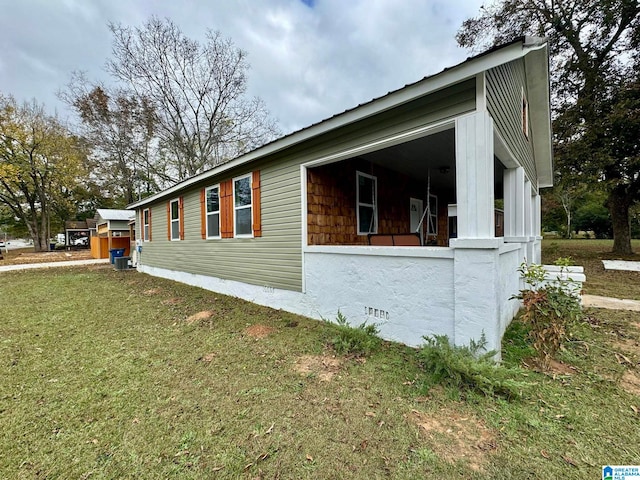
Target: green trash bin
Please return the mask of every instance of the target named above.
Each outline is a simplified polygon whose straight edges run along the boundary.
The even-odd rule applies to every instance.
[[[123,257],[124,255],[125,249],[123,248],[119,248],[115,249],[111,249],[109,250],[110,254],[110,263],[114,265],[115,258],[118,257]]]

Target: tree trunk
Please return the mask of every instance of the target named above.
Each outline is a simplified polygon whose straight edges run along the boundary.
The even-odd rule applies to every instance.
[[[39,235],[36,228],[27,220],[25,220],[25,224],[29,233],[30,238],[33,240],[34,249],[35,253],[41,251],[40,240]]]
[[[632,255],[630,228],[629,211],[630,202],[623,186],[617,186],[611,191],[607,200],[607,206],[611,215],[614,241],[612,253],[623,255]]]

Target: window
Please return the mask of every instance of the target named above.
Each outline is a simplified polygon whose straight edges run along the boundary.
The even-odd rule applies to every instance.
[[[175,199],[170,202],[170,240],[180,240],[180,230],[181,232],[180,223],[180,204],[179,199]]]
[[[151,241],[151,213],[149,209],[144,209],[143,212],[143,241]]]
[[[200,190],[201,239],[214,238],[226,239],[235,237],[246,238],[257,238],[262,236],[260,178],[260,171],[256,170],[246,175],[222,181],[218,184]]]
[[[253,236],[252,223],[252,195],[251,174],[246,176],[235,178],[233,182],[234,219],[234,236],[239,237],[249,237]]]
[[[361,172],[357,172],[357,215],[358,235],[365,235],[371,233],[377,233],[377,178]]]
[[[430,194],[429,197],[429,218],[425,221],[427,221],[427,235],[432,236],[437,236],[438,232],[438,205],[437,196]]]
[[[219,185],[218,185],[205,189],[206,224],[206,238],[220,238],[220,189]]]
[[[529,133],[529,106],[523,87],[521,96],[522,98],[522,129],[524,134],[528,139]]]

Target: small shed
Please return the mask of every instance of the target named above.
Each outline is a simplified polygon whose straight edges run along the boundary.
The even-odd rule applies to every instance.
[[[74,220],[65,221],[65,245],[76,245],[80,239],[87,238],[87,243],[78,243],[78,245],[89,245],[88,239],[91,235],[91,231],[96,229],[96,223],[95,219],[87,219],[86,221]]]
[[[129,222],[134,215],[134,211],[130,210],[108,209],[98,209],[95,217],[96,229],[91,231],[91,256],[96,259],[101,258],[109,258],[109,253],[111,249],[121,248],[125,249],[124,256],[130,255],[130,233]]]

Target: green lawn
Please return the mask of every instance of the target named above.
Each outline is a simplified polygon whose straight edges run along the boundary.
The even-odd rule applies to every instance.
[[[613,244],[612,240],[579,239],[573,240],[553,239],[544,239],[543,244],[543,263],[552,263],[559,257],[571,257],[572,264],[584,266],[587,279],[584,289],[586,294],[598,295],[640,300],[640,273],[636,272],[610,271],[605,271],[601,259],[618,259],[640,261],[640,240],[632,240],[632,247],[636,254],[630,257],[622,257],[610,253]]]
[[[133,272],[119,272],[103,267],[3,273],[0,294],[0,478],[265,478],[353,478],[369,480],[379,478],[576,479],[599,478],[602,464],[637,464],[640,457],[638,346],[640,339],[640,315],[621,312],[590,311],[586,321],[573,330],[573,338],[560,357],[572,374],[543,375],[523,368],[520,379],[532,384],[521,399],[508,401],[443,387],[426,390],[415,350],[386,342],[378,352],[362,359],[334,355],[326,341],[333,331],[329,325],[217,294]],[[515,323],[508,333],[503,356],[509,365],[521,365],[528,353],[520,324]],[[200,319],[188,319],[201,311]]]

